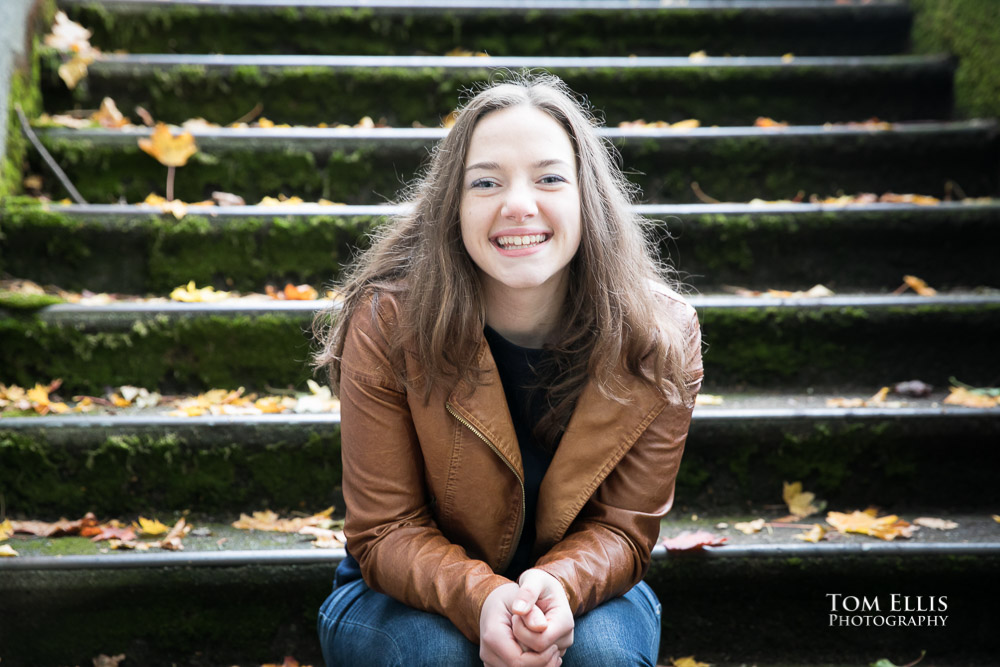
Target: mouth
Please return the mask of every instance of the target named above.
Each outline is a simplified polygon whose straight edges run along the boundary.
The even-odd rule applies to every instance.
[[[550,239],[552,235],[549,233],[538,233],[534,234],[521,234],[517,235],[507,234],[498,235],[490,240],[497,247],[503,250],[514,250],[535,247],[544,243]]]

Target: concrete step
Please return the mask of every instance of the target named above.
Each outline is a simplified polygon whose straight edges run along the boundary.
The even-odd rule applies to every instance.
[[[119,414],[3,418],[0,422],[0,489],[10,514],[48,518],[90,511],[104,515],[159,511],[232,512],[254,507],[293,510],[344,504],[338,493],[341,480],[339,414],[172,417],[167,409],[126,410]],[[696,408],[678,484],[676,507],[678,512],[746,511],[781,503],[782,482],[801,481],[834,509],[876,504],[890,511],[996,510],[994,477],[1000,458],[994,443],[1000,441],[1000,410],[964,408],[942,404],[943,390],[928,398],[903,400],[883,407],[831,408],[825,403],[830,394],[726,394],[723,406]]]
[[[0,251],[0,269],[11,275],[78,291],[166,294],[188,281],[247,292],[262,292],[266,284],[310,283],[318,288],[337,276],[373,226],[402,209],[389,206],[264,206],[192,208],[182,222],[155,209],[131,205],[43,206],[34,200],[9,198],[0,207],[0,228],[6,240]],[[1000,201],[987,204],[944,203],[934,206],[883,204],[842,206],[803,204],[773,205],[722,204],[696,205],[643,205],[635,209],[658,223],[660,256],[672,262],[691,286],[703,291],[720,291],[726,284],[755,289],[803,290],[820,282],[835,291],[890,291],[902,284],[902,275],[918,275],[937,289],[970,289],[982,286],[1000,286],[1000,264],[992,260],[1000,240]]]
[[[865,389],[915,377],[942,387],[952,375],[975,387],[996,384],[996,367],[983,361],[994,358],[994,342],[1000,334],[1000,296],[958,294],[934,297],[861,295],[818,298],[754,298],[721,296],[691,297],[690,301],[700,312],[704,340],[706,377],[717,387],[816,387],[847,386]],[[101,393],[104,387],[131,384],[167,393],[244,386],[251,390],[268,386],[303,385],[308,377],[309,338],[305,335],[317,310],[326,304],[319,301],[279,301],[264,297],[211,303],[129,302],[98,306],[61,304],[44,308],[33,314],[0,310],[0,368],[4,368],[4,381],[24,386],[61,377],[65,394]]]
[[[909,540],[886,543],[865,536],[847,535],[833,542],[806,544],[791,537],[798,530],[782,529],[745,536],[731,529],[714,528],[717,521],[755,518],[749,515],[670,519],[660,532],[668,537],[693,528],[708,528],[730,540],[723,546],[668,556],[658,547],[646,578],[663,602],[662,657],[696,654],[699,659],[728,664],[865,664],[883,657],[913,656],[926,649],[929,664],[987,665],[997,651],[994,569],[1000,564],[999,527],[987,516],[946,515],[961,524],[957,532],[919,531]],[[83,662],[100,653],[124,653],[137,664],[254,665],[290,653],[304,663],[321,664],[314,628],[315,615],[329,588],[341,551],[313,549],[296,537],[255,533],[235,536],[226,523],[210,526],[211,537],[185,537],[186,551],[167,553],[95,553],[94,545],[77,538],[10,540],[23,556],[0,560],[0,634],[6,663],[41,666]],[[851,626],[874,616],[910,619],[945,616],[944,627]],[[845,611],[863,598],[879,611]]]
[[[863,126],[707,127],[688,130],[602,128],[600,132],[620,151],[624,172],[642,190],[644,201],[656,203],[698,202],[692,181],[715,200],[732,201],[791,199],[797,192],[826,198],[839,192],[918,193],[943,198],[953,183],[968,197],[1000,195],[1000,137],[995,120],[975,120],[945,123],[900,123],[883,130]],[[443,129],[386,128],[370,130],[306,128],[270,129],[216,129],[193,130],[200,151],[176,178],[176,196],[186,201],[201,201],[220,189],[254,201],[281,193],[315,201],[322,198],[353,204],[369,204],[394,199],[403,184],[414,178],[432,146],[448,132]],[[150,130],[143,127],[125,130],[76,130],[53,128],[40,131],[43,141],[86,200],[92,203],[141,202],[150,192],[164,192],[164,168],[138,148],[137,138],[149,136]],[[56,199],[67,196],[36,155],[31,170],[46,175],[46,185]]]
[[[895,0],[847,4],[830,0],[727,1],[591,0],[433,0],[429,2],[370,0],[366,2],[257,0],[174,1],[106,0],[99,4],[83,0],[60,0],[59,7],[95,33],[90,41],[106,51],[122,49],[131,52],[356,54],[443,54],[457,47],[500,55],[685,55],[702,49],[712,54],[763,55],[792,52],[799,55],[842,55],[887,54],[906,50],[912,15],[905,3]]]
[[[42,87],[44,107],[50,111],[80,107],[97,109],[103,96],[113,97],[121,110],[130,114],[135,105],[143,105],[158,121],[179,122],[197,116],[228,125],[262,104],[263,115],[280,124],[354,123],[363,116],[384,117],[390,125],[408,126],[415,122],[434,127],[457,106],[459,92],[496,76],[498,70],[544,69],[558,75],[602,112],[609,124],[640,118],[674,121],[696,117],[706,124],[746,125],[762,114],[796,124],[854,121],[875,116],[888,121],[950,119],[955,61],[948,56],[770,57],[579,57],[316,56],[270,55],[106,54],[89,66],[89,77],[70,92],[56,74],[61,58],[52,52],[42,55]]]

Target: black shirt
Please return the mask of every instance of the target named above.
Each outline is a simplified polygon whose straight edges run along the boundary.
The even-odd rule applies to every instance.
[[[532,434],[533,429],[547,411],[547,406],[544,391],[536,388],[539,376],[538,369],[550,354],[544,350],[521,347],[507,340],[487,325],[484,332],[498,369],[520,448],[524,474],[525,500],[525,513],[522,533],[512,561],[504,575],[515,581],[522,572],[534,565],[531,556],[536,538],[535,520],[540,486],[552,458],[552,453],[543,449]]]

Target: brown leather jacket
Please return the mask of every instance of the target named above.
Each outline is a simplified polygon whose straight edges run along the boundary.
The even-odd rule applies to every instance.
[[[435,390],[429,402],[398,385],[375,316],[386,330],[395,323],[399,306],[391,295],[382,294],[377,316],[364,304],[354,315],[342,355],[341,384],[343,487],[347,509],[345,530],[349,552],[358,560],[367,585],[413,607],[445,615],[470,641],[479,642],[479,616],[486,597],[497,587],[510,581],[501,576],[513,555],[522,530],[524,497],[522,465],[518,443],[494,360],[484,339],[477,360],[489,383],[476,389]],[[555,576],[564,586],[574,615],[582,614],[606,600],[626,592],[644,577],[658,534],[660,521],[672,505],[676,476],[688,430],[693,403],[673,404],[639,378],[623,377],[630,401],[623,405],[604,398],[592,383],[585,386],[540,488],[537,515],[536,566]],[[688,334],[691,385],[696,392],[701,382],[700,332],[695,311],[678,296],[661,287],[658,298]],[[421,363],[411,354],[403,354],[406,377],[419,377]]]

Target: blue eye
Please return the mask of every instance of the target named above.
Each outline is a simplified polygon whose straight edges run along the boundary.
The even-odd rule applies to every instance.
[[[495,182],[489,179],[478,179],[474,181],[470,184],[470,188],[491,188],[496,186]]]
[[[557,175],[548,175],[543,177],[540,180],[541,183],[549,185],[560,183],[569,182],[564,177]]]

